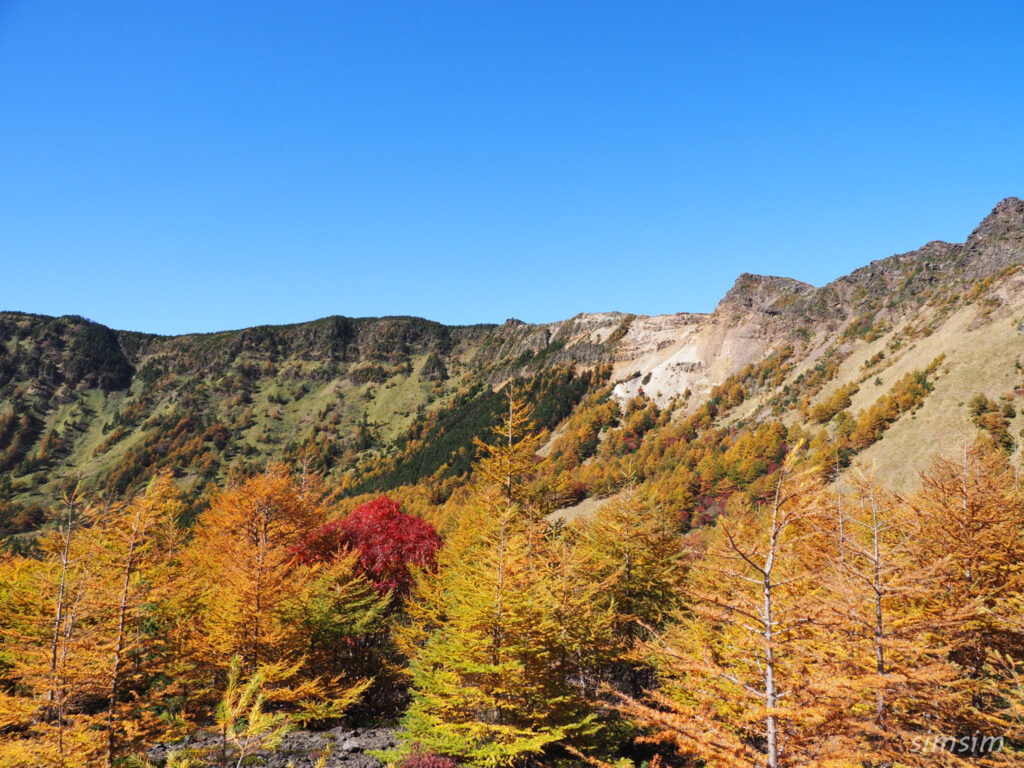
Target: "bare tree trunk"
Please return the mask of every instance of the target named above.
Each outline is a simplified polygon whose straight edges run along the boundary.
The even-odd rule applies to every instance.
[[[506,494],[507,502],[511,505],[512,499],[512,486],[513,482],[512,469],[512,462],[513,434],[514,402],[510,384],[508,394],[509,416],[508,441],[508,454],[507,463],[509,464],[506,482]]]
[[[878,518],[878,510],[873,491],[871,495],[872,519],[873,556],[873,584],[875,608],[875,625],[874,630],[876,661],[876,672],[881,676],[886,675],[884,640],[883,603],[882,605],[883,591],[881,581],[883,566],[880,542],[881,530],[881,524]],[[876,696],[876,722],[880,727],[884,727],[885,713],[885,700],[883,687],[879,685]]]
[[[838,544],[840,559],[841,562],[845,561],[845,538],[844,521],[842,505],[842,496],[840,476],[840,464],[838,448],[838,433],[834,442],[835,453],[836,471],[835,483],[836,489],[838,524]]]
[[[266,561],[269,534],[268,530],[270,510],[264,506],[260,520],[260,528],[257,534],[257,561],[254,615],[253,628],[253,643],[251,669],[255,671],[259,666],[261,634],[261,625],[263,618],[263,574]]]
[[[767,758],[769,768],[779,768],[778,727],[774,712],[778,699],[775,681],[775,671],[772,593],[771,571],[773,566],[776,542],[776,530],[774,516],[767,559],[765,564],[762,590],[763,598],[764,641],[765,661],[764,675],[765,685],[765,702],[768,712],[766,719]]]
[[[111,767],[116,744],[115,727],[117,700],[121,661],[124,645],[124,631],[130,581],[135,565],[135,556],[142,511],[142,506],[137,504],[134,518],[126,561],[119,605],[118,627],[115,645],[110,687],[107,724],[107,739],[106,766]]]
[[[511,508],[507,509],[499,530],[498,555],[498,570],[495,591],[495,616],[492,634],[492,663],[499,668],[503,638],[502,626],[503,612],[504,564],[506,537],[506,528],[511,511]],[[500,724],[502,717],[500,708],[496,706],[492,715],[493,723]]]
[[[61,572],[58,591],[54,630],[51,644],[50,667],[51,678],[55,676],[57,667],[57,656],[61,629],[64,619],[64,604],[71,538],[74,524],[74,509],[77,498],[77,487],[65,499],[67,514],[66,526],[61,532],[63,539],[63,548],[61,558]],[[55,691],[52,686],[48,694],[48,701],[54,701]]]
[[[963,521],[969,519],[969,489],[968,485],[969,479],[969,450],[966,436],[963,443],[963,463],[962,486],[962,501]],[[966,581],[971,582],[973,577],[969,566],[965,573]]]
[[[60,767],[65,768],[65,747],[64,743],[65,721],[65,709],[68,693],[68,671],[67,673],[69,647],[75,624],[78,608],[84,594],[89,574],[85,569],[79,582],[77,591],[61,635],[61,645],[57,679],[58,687],[57,697],[58,713],[58,754]]]
[[[58,748],[59,764],[63,767],[65,763],[64,750],[64,724],[66,689],[66,670],[67,644],[73,627],[75,611],[81,595],[81,583],[69,618],[66,612],[67,582],[70,563],[70,547],[76,521],[74,513],[78,498],[77,486],[64,496],[66,511],[66,524],[61,533],[63,540],[63,548],[61,554],[61,571],[57,597],[56,614],[50,652],[50,688],[47,693],[47,702],[56,703],[58,727]]]

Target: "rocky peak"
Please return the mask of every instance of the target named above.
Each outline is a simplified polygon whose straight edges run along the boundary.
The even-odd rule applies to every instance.
[[[964,263],[966,275],[972,278],[981,278],[992,274],[1006,267],[1024,261],[1024,200],[1014,197],[1008,197],[996,205],[992,212],[983,220],[967,239],[964,248]]]
[[[715,312],[724,311],[764,311],[773,305],[778,305],[780,299],[793,298],[811,293],[817,290],[811,285],[791,278],[742,273],[720,302]]]
[[[1011,233],[1021,233],[1024,229],[1024,200],[1014,197],[1007,197],[996,205],[988,216],[981,222],[968,239],[968,243],[972,239],[997,237]]]

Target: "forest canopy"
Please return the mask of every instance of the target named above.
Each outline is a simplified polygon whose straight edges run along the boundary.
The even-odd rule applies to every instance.
[[[91,501],[72,487],[33,551],[0,559],[0,765],[117,765],[142,757],[149,746],[202,731],[220,734],[219,747],[198,760],[240,760],[272,747],[289,728],[397,721],[398,744],[381,758],[399,765],[512,766],[571,762],[724,766],[1015,764],[1023,747],[1024,601],[1024,500],[1008,454],[985,433],[955,457],[936,459],[914,494],[895,495],[867,476],[823,469],[816,450],[771,424],[740,433],[720,433],[699,412],[672,428],[679,437],[631,449],[625,435],[641,437],[663,416],[641,399],[614,417],[597,394],[546,452],[541,450],[533,408],[509,390],[499,423],[480,436],[470,482],[447,502],[443,538],[431,523],[383,495],[344,509],[310,467],[274,465],[221,488],[193,524],[170,471],[120,501]],[[629,460],[612,497],[595,516],[566,523],[550,513],[565,501],[559,465],[599,428],[620,418],[625,428],[621,442],[592,447]],[[698,484],[683,496],[643,480],[648,466],[671,460]],[[993,409],[979,400],[979,418]]]

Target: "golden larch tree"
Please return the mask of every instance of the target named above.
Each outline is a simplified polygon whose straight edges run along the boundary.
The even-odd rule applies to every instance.
[[[815,521],[821,489],[809,474],[794,475],[796,452],[790,454],[777,476],[774,496],[762,509],[735,505],[718,520],[705,553],[693,563],[686,584],[686,605],[675,624],[643,645],[644,652],[658,665],[660,686],[641,700],[623,695],[621,711],[650,730],[649,741],[668,745],[710,767],[778,768],[841,759],[841,745],[829,738],[828,723],[838,702],[812,673],[821,651],[814,638],[813,623],[817,617],[817,576],[807,557],[821,546]]]

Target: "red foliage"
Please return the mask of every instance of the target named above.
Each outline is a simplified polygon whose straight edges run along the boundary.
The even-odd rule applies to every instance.
[[[396,768],[459,768],[459,764],[450,758],[440,756],[427,750],[420,745],[414,745],[411,753],[403,758],[396,764]]]
[[[327,523],[307,534],[297,546],[292,550],[292,554],[300,564],[310,564],[329,561],[335,554],[347,546],[342,533],[340,520],[335,520]]]
[[[356,508],[341,524],[345,543],[359,550],[361,566],[380,590],[392,590],[400,594],[406,593],[411,585],[412,575],[409,567],[428,568],[433,566],[436,553],[442,542],[433,526],[419,518],[402,513],[400,505],[384,495]]]
[[[442,542],[433,526],[419,518],[403,513],[399,504],[384,495],[355,508],[345,519],[328,523],[309,534],[295,549],[296,559],[303,563],[321,562],[329,559],[340,550],[351,547],[359,551],[361,568],[381,591],[393,591],[400,595],[408,592],[412,581],[411,567],[430,568],[434,565],[436,553]]]

